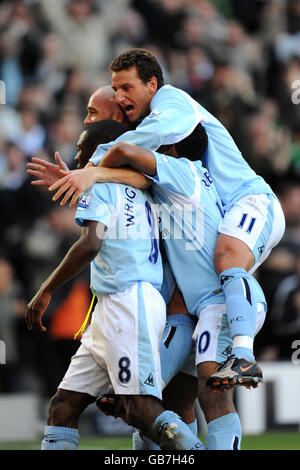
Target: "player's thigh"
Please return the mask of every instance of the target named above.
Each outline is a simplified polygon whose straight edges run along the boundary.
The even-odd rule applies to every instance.
[[[237,201],[234,205],[224,216],[219,226],[219,233],[230,236],[242,241],[251,251],[254,257],[254,263],[255,269],[265,260],[274,246],[276,246],[282,237],[285,229],[285,221],[283,212],[279,202],[274,196],[265,194],[247,196]],[[252,273],[254,269],[252,266]]]
[[[76,353],[72,358],[69,366],[62,380],[58,386],[58,388],[72,392],[78,392],[82,394],[85,394],[91,397],[97,397],[99,394],[108,392],[111,386],[107,371],[102,367],[99,364],[94,358],[90,350],[86,346],[91,342],[90,333],[90,328],[85,332],[83,340],[86,344],[81,344]]]
[[[164,328],[166,320],[165,304],[159,292],[149,283],[138,283],[120,293],[100,297],[92,318],[91,328],[93,337],[93,353],[96,360],[103,360],[107,368],[109,376],[116,394],[125,395],[149,395],[161,398],[161,368],[159,352],[159,344]]]

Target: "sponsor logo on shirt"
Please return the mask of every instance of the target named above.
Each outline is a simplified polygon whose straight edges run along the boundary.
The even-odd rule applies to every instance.
[[[78,208],[78,209],[85,210],[89,208],[90,207],[91,199],[92,196],[90,195],[84,195],[84,197],[83,195],[79,201]]]
[[[150,118],[159,116],[159,115],[162,113],[156,110],[153,110],[149,115],[148,117]]]

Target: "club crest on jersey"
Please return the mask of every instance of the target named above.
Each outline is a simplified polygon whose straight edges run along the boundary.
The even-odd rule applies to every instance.
[[[90,206],[91,199],[91,195],[84,195],[79,199],[78,209],[84,210],[89,208]]]
[[[156,110],[153,110],[149,115],[148,117],[150,118],[158,116],[162,113]]]

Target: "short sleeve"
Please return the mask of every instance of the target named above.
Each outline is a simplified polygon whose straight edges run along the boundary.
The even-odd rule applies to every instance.
[[[196,170],[193,166],[192,162],[185,158],[176,158],[164,155],[157,152],[153,152],[156,160],[156,170],[157,172],[155,177],[153,177],[153,182],[167,190],[186,196],[192,196],[194,192],[197,177],[198,177]]]
[[[95,221],[100,222],[109,228],[115,218],[116,209],[115,208],[114,191],[111,184],[101,183],[97,183],[88,191],[83,193],[80,198],[75,216],[75,220],[78,225],[82,226],[85,221]]]

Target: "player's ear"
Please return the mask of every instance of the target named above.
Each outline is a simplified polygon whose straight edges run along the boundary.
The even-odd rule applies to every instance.
[[[157,90],[157,79],[154,75],[153,77],[151,77],[147,83],[148,88],[150,92],[151,93],[155,94]]]
[[[118,107],[117,108],[117,109],[114,116],[114,120],[120,123],[123,123],[124,119],[124,115],[122,109]]]

